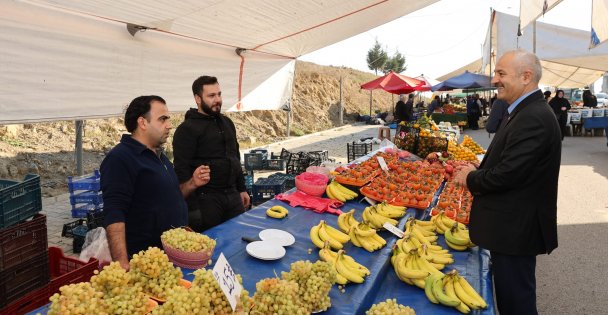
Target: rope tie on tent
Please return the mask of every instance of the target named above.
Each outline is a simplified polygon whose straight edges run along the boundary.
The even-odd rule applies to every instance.
[[[245,60],[245,57],[241,54],[247,50],[244,48],[236,48],[235,52],[241,59],[239,72],[238,91],[237,102],[236,106],[237,110],[241,110],[242,108],[242,102],[241,104],[242,96],[242,88],[243,72]]]

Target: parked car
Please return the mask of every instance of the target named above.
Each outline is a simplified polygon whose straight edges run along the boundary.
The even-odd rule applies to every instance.
[[[600,92],[601,93],[596,93],[595,95],[597,99],[597,102],[598,106],[604,106],[604,107],[608,106],[608,94]]]

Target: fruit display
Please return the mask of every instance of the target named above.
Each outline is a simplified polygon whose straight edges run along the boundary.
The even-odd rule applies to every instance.
[[[397,248],[392,261],[393,267],[398,278],[402,281],[408,284],[417,286],[418,287],[424,289],[425,285],[425,280],[429,275],[436,274],[444,274],[423,258],[417,249],[413,249],[408,252],[404,252]]]
[[[452,177],[449,175],[447,181],[442,191],[436,206],[431,212],[432,215],[435,215],[441,211],[444,211],[446,216],[458,222],[468,225],[473,198],[469,190],[461,186],[457,185],[452,181]],[[452,161],[448,161],[446,165],[446,173],[448,167],[456,169],[454,176],[458,173],[457,166],[459,163]]]
[[[421,133],[419,139],[418,137],[418,142],[417,149],[415,154],[421,157],[426,157],[429,153],[434,152],[439,152],[444,151],[448,149],[448,139],[440,135],[424,135]]]
[[[289,211],[284,207],[283,206],[275,205],[266,210],[266,215],[272,218],[280,219],[285,218],[288,214]]]
[[[344,244],[351,240],[349,235],[331,226],[326,224],[325,220],[321,220],[319,224],[312,227],[310,231],[310,237],[313,244],[319,248],[323,248],[325,243],[328,242],[332,249],[342,249]]]
[[[338,228],[345,233],[349,233],[351,227],[360,223],[354,217],[355,209],[351,209],[350,211],[341,213],[338,218]]]
[[[319,261],[313,262],[300,260],[290,264],[290,272],[282,272],[282,279],[295,282],[299,285],[298,295],[301,303],[307,308],[308,312],[317,312],[327,310],[331,305],[329,294],[332,287],[336,282],[337,272],[333,266],[332,262]]]
[[[466,229],[466,225],[462,223],[456,221],[450,218],[446,215],[444,211],[440,211],[435,213],[434,214],[432,210],[431,214],[432,216],[430,221],[436,225],[437,229],[436,228],[437,233],[444,235],[447,230],[452,227],[456,224],[461,229]]]
[[[322,261],[329,262],[336,271],[336,284],[344,285],[350,282],[361,283],[363,282],[366,276],[370,275],[369,269],[355,261],[352,257],[347,255],[341,250],[338,252],[332,251],[328,244],[319,250],[319,256]],[[338,263],[341,266],[338,268]]]
[[[455,308],[459,311],[464,314],[470,313],[472,309],[478,310],[487,308],[487,304],[483,299],[466,280],[466,279],[458,274],[456,270],[454,270],[445,275],[441,274],[435,274],[428,277],[425,282],[425,294],[432,303],[439,304]]]
[[[199,288],[212,298],[209,301],[211,310],[216,314],[228,314],[232,313],[232,309],[227,299],[213,275],[213,271],[209,269],[205,269],[201,268],[196,270],[193,272],[194,276],[191,289],[195,288]],[[252,301],[248,291],[243,288],[241,292],[240,299],[237,305],[237,309],[242,309],[247,310],[251,307]],[[237,281],[242,285],[242,275],[236,274]]]
[[[464,135],[462,143],[460,145],[468,148],[475,154],[484,154],[486,151],[468,135]]]
[[[385,216],[378,211],[378,206],[370,206],[366,207],[362,213],[363,221],[368,223],[373,229],[383,229],[384,223],[388,223],[394,226],[399,222],[391,217]],[[383,208],[382,204],[379,204],[381,209]]]
[[[83,282],[74,284],[67,285],[60,288],[60,293],[56,293],[50,297],[51,305],[48,312],[49,315],[62,315],[66,314],[70,315],[101,314],[110,314],[107,303],[103,298],[103,293],[95,290],[90,282]]]
[[[408,306],[405,306],[397,303],[395,299],[386,299],[388,300],[372,305],[369,310],[366,311],[365,315],[384,315],[388,314],[395,315],[414,315],[416,314],[414,310]]]
[[[477,158],[476,154],[467,147],[459,145],[454,141],[449,141],[448,146],[448,151],[451,155],[452,158],[457,161],[462,161],[479,162],[478,158]]]
[[[332,181],[331,183],[327,185],[326,189],[326,193],[329,198],[343,202],[350,200],[352,200],[358,196],[357,193],[345,187],[336,181]]]
[[[254,304],[249,314],[290,314],[299,315],[310,314],[306,306],[302,305],[299,298],[299,287],[296,282],[284,280],[277,278],[265,278],[256,283],[256,291],[253,297],[253,302]]]
[[[153,315],[179,315],[202,314],[227,314],[232,313],[232,309],[227,313],[215,312],[211,305],[212,296],[205,291],[204,288],[198,287],[193,287],[189,289],[182,287],[176,287],[167,294],[167,300],[160,306],[153,309],[151,313]]]
[[[173,228],[162,233],[161,238],[163,244],[182,251],[189,252],[193,252],[210,251],[215,247],[216,241],[203,234],[187,230],[183,228]]]
[[[149,297],[142,292],[142,288],[138,286],[130,286],[131,278],[130,273],[123,269],[118,262],[113,262],[109,265],[104,267],[101,272],[95,271],[95,275],[90,280],[91,284],[96,291],[103,293],[103,299],[107,302],[109,314],[146,314],[148,311],[148,303]]]
[[[381,237],[377,233],[375,229],[371,228],[368,224],[364,223],[360,223],[356,225],[351,227],[349,233],[350,239],[353,244],[358,247],[362,247],[369,252],[372,252],[380,249],[386,245],[386,241]]]
[[[141,287],[143,292],[147,294],[153,298],[161,301],[165,299],[167,293],[179,285],[182,278],[182,273],[180,268],[175,266],[170,262],[168,257],[163,251],[156,247],[151,247],[145,251],[141,251],[133,256],[129,264],[130,268],[129,272],[133,285]]]

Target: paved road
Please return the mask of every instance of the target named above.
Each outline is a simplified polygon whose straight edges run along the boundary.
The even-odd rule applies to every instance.
[[[558,215],[559,247],[550,255],[539,256],[537,266],[538,306],[540,314],[606,314],[608,309],[608,220],[608,150],[605,137],[568,137],[563,141],[562,162],[559,182]],[[274,152],[279,152],[283,148],[294,151],[305,151],[328,150],[330,156],[340,162],[346,162],[346,143],[365,137],[377,136],[377,126],[356,125],[342,127],[277,143],[266,147]],[[65,195],[56,198],[44,200],[44,210],[49,216],[49,243],[61,246],[69,250],[71,246],[71,239],[60,238],[61,226],[69,220],[69,203]],[[476,141],[487,148],[491,140],[485,131],[472,131],[468,130],[464,132]]]

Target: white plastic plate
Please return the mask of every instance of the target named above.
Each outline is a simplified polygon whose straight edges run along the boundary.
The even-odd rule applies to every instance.
[[[264,260],[276,260],[282,258],[286,252],[284,248],[276,243],[272,242],[264,241],[257,241],[247,244],[246,249],[247,253],[256,258]]]
[[[275,229],[267,229],[260,232],[259,235],[260,239],[264,241],[274,242],[282,246],[289,246],[295,244],[295,239],[293,235],[283,230]]]

